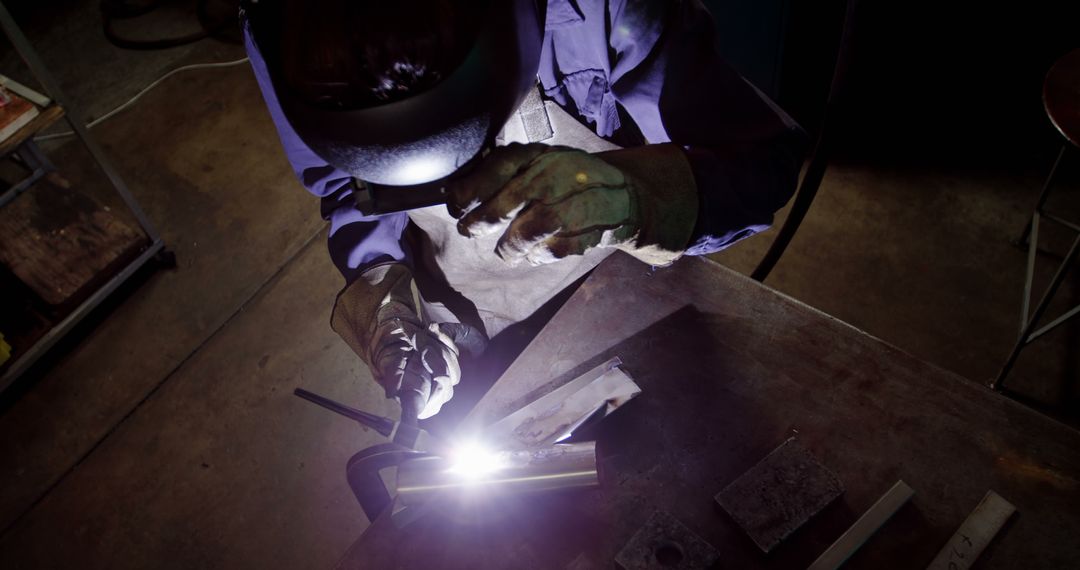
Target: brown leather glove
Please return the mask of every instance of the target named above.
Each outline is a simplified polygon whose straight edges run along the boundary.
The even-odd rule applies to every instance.
[[[475,170],[449,186],[449,214],[459,219],[458,231],[470,238],[501,233],[496,252],[509,263],[544,264],[597,247],[615,247],[653,265],[667,265],[680,257],[687,246],[697,218],[698,198],[693,173],[682,149],[674,144],[651,145],[593,154],[571,148],[533,143],[509,145],[495,149]]]
[[[339,294],[332,315],[331,326],[370,368],[376,381],[385,389],[388,398],[396,397],[402,402],[403,415],[424,419],[436,414],[453,395],[453,388],[460,380],[459,351],[455,336],[467,346],[476,346],[477,336],[483,337],[476,329],[455,323],[437,324],[424,322],[416,308],[410,269],[401,264],[391,263],[371,267]]]

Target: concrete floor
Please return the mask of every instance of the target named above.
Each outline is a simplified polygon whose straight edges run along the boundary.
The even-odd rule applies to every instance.
[[[329,308],[341,281],[325,253],[317,202],[303,192],[287,165],[248,68],[197,71],[168,81],[132,108],[95,131],[180,262],[177,270],[154,273],[64,348],[3,407],[0,422],[0,566],[5,568],[244,567],[285,568],[330,566],[367,525],[344,482],[344,465],[351,453],[381,438],[289,395],[299,385],[377,412],[394,413],[362,365],[329,328]],[[1039,186],[1041,173],[1008,169],[909,168],[839,162],[829,171],[816,205],[768,284],[925,359],[981,383],[994,375],[1015,336],[1024,254],[1008,243],[1022,225]],[[100,115],[167,70],[181,64],[242,58],[239,47],[208,41],[156,53],[114,49],[101,36],[94,2],[67,2],[48,20],[28,15],[28,33],[73,100],[89,116]],[[1080,329],[1075,325],[1046,338],[1023,357],[1010,384],[1020,395],[1068,420],[1076,411]],[[765,234],[717,256],[720,261],[747,272],[771,239]],[[1064,286],[1065,300],[1080,301],[1080,280],[1073,278]],[[1059,203],[1075,207],[1076,193],[1062,192]],[[59,156],[74,155],[68,143],[51,149]],[[1044,279],[1053,267],[1044,259],[1039,270]],[[1061,235],[1047,243],[1061,251]]]

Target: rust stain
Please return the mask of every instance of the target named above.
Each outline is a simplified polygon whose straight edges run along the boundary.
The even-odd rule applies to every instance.
[[[1002,455],[997,458],[997,466],[1013,475],[1028,479],[1033,479],[1064,489],[1074,489],[1080,481],[1075,478],[1065,474],[1050,466],[1032,461],[1015,455]]]

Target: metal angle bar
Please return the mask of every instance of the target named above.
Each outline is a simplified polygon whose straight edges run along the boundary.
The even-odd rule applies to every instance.
[[[148,248],[84,301],[65,318],[51,329],[17,360],[13,362],[0,379],[0,394],[4,391],[21,375],[73,327],[132,275],[164,248],[164,244],[160,239],[151,244]]]
[[[903,481],[899,480],[823,553],[809,566],[807,570],[828,570],[838,568],[852,555],[914,495],[914,490]]]
[[[966,519],[929,565],[926,570],[965,570],[971,566],[1008,520],[1016,511],[1016,507],[990,489]]]
[[[534,447],[550,445],[565,439],[588,420],[599,414],[605,416],[639,394],[641,390],[626,373],[619,368],[621,361],[617,358],[613,358],[485,428],[483,432],[489,443],[507,441],[527,447]]]
[[[82,119],[73,108],[66,104],[66,100],[54,79],[4,5],[0,2],[0,26],[22,58],[50,97],[65,110],[65,118],[72,129],[85,146],[122,199],[135,216],[140,225],[152,242],[158,242],[160,238],[157,231],[130,192],[125,183],[94,139],[89,134]]]

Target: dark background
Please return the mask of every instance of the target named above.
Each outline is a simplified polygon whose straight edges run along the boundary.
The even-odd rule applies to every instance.
[[[1045,169],[1062,142],[1045,117],[1040,99],[1043,76],[1056,59],[1071,49],[1080,47],[1080,2],[1045,0],[1014,2],[859,0],[855,14],[851,65],[838,119],[838,156],[872,161],[965,163]],[[817,129],[839,40],[845,5],[844,0],[705,0],[717,19],[721,50],[742,73],[775,98],[810,131]]]

